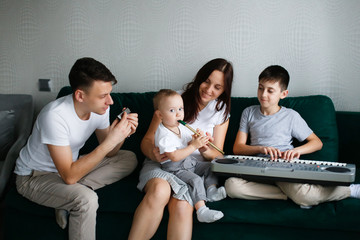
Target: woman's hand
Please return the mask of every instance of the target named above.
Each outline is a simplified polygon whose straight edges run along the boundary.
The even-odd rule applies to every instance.
[[[157,162],[161,162],[165,161],[169,159],[166,155],[165,153],[161,154],[160,155],[160,151],[158,147],[154,147],[156,148],[153,148],[153,153]]]

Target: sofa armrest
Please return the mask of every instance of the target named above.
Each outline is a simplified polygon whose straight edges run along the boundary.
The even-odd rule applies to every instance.
[[[31,132],[32,127],[34,110],[34,106],[33,99],[31,95],[23,94],[0,94],[0,110],[13,110],[15,114],[15,124],[14,141],[6,155],[5,160],[1,163],[0,168],[0,196],[4,196],[4,192],[14,168],[16,160],[22,147],[25,145],[28,138]]]
[[[356,164],[357,163],[360,167],[360,161],[358,158],[358,153],[357,151],[360,146],[360,112],[354,112],[336,111],[336,117],[338,130],[339,142],[339,162],[343,162]]]

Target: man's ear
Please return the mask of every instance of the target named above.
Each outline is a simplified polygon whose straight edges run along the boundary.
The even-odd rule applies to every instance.
[[[281,94],[280,98],[283,99],[286,97],[287,97],[288,94],[288,90],[285,90],[281,92]]]
[[[84,100],[84,96],[85,94],[83,90],[77,89],[74,93],[74,95],[75,99],[79,102],[83,102]]]

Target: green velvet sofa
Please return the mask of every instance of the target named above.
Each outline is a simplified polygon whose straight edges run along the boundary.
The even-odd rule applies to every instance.
[[[225,216],[220,220],[214,223],[199,223],[194,215],[193,239],[328,239],[360,239],[360,200],[350,198],[335,202],[323,203],[308,210],[302,209],[290,200],[270,200],[252,201],[227,198],[218,202],[208,203],[209,207],[223,211]],[[112,121],[124,106],[139,114],[139,127],[134,135],[127,139],[123,147],[136,153],[138,160],[138,166],[134,173],[122,180],[98,190],[99,202],[97,221],[97,239],[101,240],[118,239],[127,239],[131,225],[134,212],[144,195],[136,187],[138,180],[138,176],[144,157],[140,150],[140,142],[146,131],[153,115],[152,98],[155,92],[143,93],[111,93],[115,104],[111,106],[110,120]],[[308,155],[301,158],[360,164],[359,158],[355,151],[360,146],[359,133],[360,112],[335,112],[331,99],[325,96],[289,97],[281,101],[281,105],[297,110],[325,144],[321,151]],[[67,229],[63,230],[56,225],[53,209],[37,205],[20,196],[13,185],[5,197],[4,204],[3,228],[5,240],[22,239],[44,239],[48,240],[67,239]],[[256,98],[233,97],[231,103],[231,117],[224,148],[225,154],[232,154],[232,148],[238,128],[241,114],[244,108],[258,103]],[[163,220],[153,239],[166,239],[168,213],[165,209]],[[89,151],[98,143],[93,135],[82,149],[83,154]],[[72,92],[68,86],[59,91],[59,96],[63,96]],[[358,175],[355,182],[360,182]],[[221,183],[226,179],[220,178]]]

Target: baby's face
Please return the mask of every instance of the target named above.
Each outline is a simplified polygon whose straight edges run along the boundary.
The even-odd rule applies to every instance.
[[[184,116],[184,110],[182,97],[179,95],[173,95],[175,96],[166,97],[161,104],[160,108],[159,109],[161,114],[162,120],[162,122],[164,125],[169,127],[178,126],[178,120],[183,120]]]

